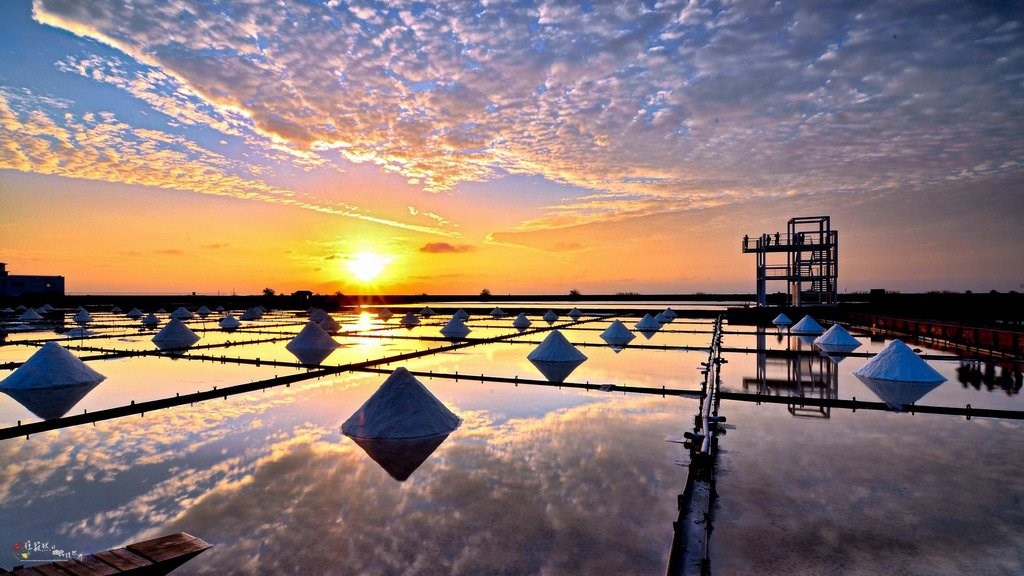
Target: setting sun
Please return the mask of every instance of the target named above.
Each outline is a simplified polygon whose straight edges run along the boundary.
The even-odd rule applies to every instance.
[[[388,256],[383,256],[370,252],[362,252],[351,256],[346,260],[345,264],[349,271],[361,282],[369,282],[375,280],[383,271],[392,258]]]

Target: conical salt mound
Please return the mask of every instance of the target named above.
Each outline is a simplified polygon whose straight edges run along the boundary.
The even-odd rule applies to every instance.
[[[394,315],[388,308],[384,308],[378,312],[378,317],[386,322]]]
[[[420,322],[418,318],[413,312],[409,311],[403,317],[400,321],[401,326],[411,327],[419,325]]]
[[[236,318],[233,315],[229,314],[219,321],[218,325],[223,329],[228,330],[234,330],[241,327],[241,322]]]
[[[331,315],[327,314],[324,319],[318,322],[318,324],[323,330],[329,334],[336,334],[341,328],[341,324],[336,321]]]
[[[156,312],[156,313],[161,314],[165,314],[166,312],[167,311],[163,308],[159,308]]]
[[[839,324],[835,324],[823,334],[815,339],[813,343],[821,347],[842,347],[846,348],[853,347],[858,347],[862,344],[843,327]]]
[[[304,364],[319,364],[341,345],[336,341],[313,321],[309,321],[301,331],[286,345],[286,349],[294,355]]]
[[[50,312],[54,310],[54,307],[49,304],[50,303],[45,303],[42,307],[42,309],[46,312]]]
[[[16,307],[15,311],[20,313],[21,312],[25,312],[27,309],[28,308],[24,305],[20,305]]]
[[[575,307],[567,313],[572,320],[577,321],[584,314],[576,307]]]
[[[543,315],[543,319],[550,324],[558,320],[559,317],[557,313],[550,309]]]
[[[261,319],[263,315],[262,311],[257,307],[251,307],[243,312],[241,316],[240,315],[240,320],[247,321],[253,321]]]
[[[568,341],[562,333],[557,330],[552,330],[537,348],[532,351],[528,356],[528,360],[533,361],[564,362],[572,362],[583,361],[588,358]]]
[[[322,309],[316,308],[311,311],[309,318],[312,322],[320,323],[328,317],[328,313]]]
[[[211,314],[212,312],[208,307],[204,305],[199,308],[196,313],[197,314],[202,318],[205,318]]]
[[[422,309],[419,313],[419,314],[425,318],[429,318],[436,313],[428,306]]]
[[[528,328],[532,324],[531,322],[524,313],[519,313],[513,322],[513,327],[523,329]]]
[[[318,325],[314,321],[309,321],[304,327],[285,347],[290,351],[294,351],[299,349],[316,350],[333,350],[341,345],[335,340]]]
[[[648,313],[635,325],[635,329],[642,331],[658,331],[663,325]]]
[[[794,334],[798,334],[817,335],[822,334],[825,330],[816,320],[809,315],[805,315],[802,319],[791,327],[790,332]]]
[[[4,380],[0,382],[0,390],[23,390],[79,386],[87,384],[97,384],[106,378],[100,374],[55,342],[48,342]]]
[[[861,377],[904,382],[942,382],[947,379],[929,365],[900,340],[893,340],[889,345],[853,373]]]
[[[449,434],[461,424],[460,419],[443,404],[405,368],[396,369],[366,401],[342,426],[342,433],[355,438],[390,439],[413,439]]]
[[[772,320],[772,324],[779,326],[788,326],[792,324],[792,320],[784,313],[781,313]]]
[[[142,324],[146,327],[152,328],[158,326],[160,322],[159,318],[155,314],[151,313],[142,319]]]
[[[465,310],[461,308],[452,316],[458,318],[464,322],[468,320],[470,316]]]
[[[12,314],[15,312],[14,309],[10,308],[11,307],[7,307],[2,310],[2,312],[5,314]]]
[[[183,320],[187,320],[193,318],[193,313],[183,307],[178,307],[175,311],[171,313],[171,317],[176,319]]]
[[[662,313],[663,316],[671,321],[678,317],[677,313],[670,307],[667,307]]]
[[[654,317],[655,321],[662,325],[671,322],[671,319],[665,316],[663,312],[658,312]]]
[[[191,330],[178,318],[173,318],[162,330],[153,337],[152,341],[161,349],[186,348],[196,343],[201,338]]]
[[[43,319],[43,317],[33,309],[28,309],[19,316],[19,320],[29,322],[37,321]]]
[[[505,316],[507,314],[499,307],[495,307],[490,313],[491,317],[497,318]]]
[[[453,317],[439,332],[447,338],[460,339],[468,335],[471,331],[459,317]]]
[[[73,319],[76,323],[80,323],[84,324],[93,321],[93,319],[89,313],[85,310],[81,310],[75,315]]]
[[[116,306],[115,306],[111,309],[111,313],[113,313],[117,314],[122,312],[122,310],[120,307]]]
[[[138,319],[142,318],[143,314],[138,308],[134,308],[126,314],[126,318],[134,319]]]
[[[633,340],[635,336],[621,321],[616,320],[599,335],[608,345],[621,348]]]

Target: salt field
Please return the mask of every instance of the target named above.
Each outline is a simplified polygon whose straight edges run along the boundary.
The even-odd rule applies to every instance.
[[[0,353],[0,385],[48,342],[55,342],[105,378],[82,391],[0,395],[0,536],[2,569],[82,555],[174,532],[188,532],[214,545],[174,574],[666,574],[679,547],[675,527],[692,457],[682,440],[701,408],[702,372],[713,348],[717,307],[685,302],[629,303],[501,302],[502,316],[491,316],[494,304],[466,300],[377,307],[329,312],[337,325],[325,341],[306,311],[270,310],[230,331],[219,326],[226,313],[243,319],[245,308],[181,320],[199,339],[160,349],[152,339],[171,322],[166,311],[152,330],[122,312],[89,308],[90,321],[76,324],[74,308],[47,313],[42,321],[20,321],[8,313]],[[906,400],[907,387],[886,387],[854,375],[893,340],[847,326],[858,346],[827,354],[806,337],[775,328],[724,324],[721,329],[720,426],[707,562],[712,574],[1024,574],[1024,465],[1017,442],[1023,430],[1020,376],[1014,365],[970,360],[910,341],[911,352],[946,380],[915,389],[912,405],[1006,412],[1003,418],[918,413]],[[393,375],[405,387],[418,382],[437,403],[417,400],[403,417],[367,401]],[[680,315],[648,333],[634,328],[645,314],[656,316],[670,306]],[[459,308],[467,311],[466,333],[448,339],[441,332]],[[604,332],[618,319],[636,338],[609,346]],[[22,434],[44,420],[70,423],[73,416],[98,420]],[[380,429],[405,425],[398,441]],[[530,321],[529,329],[512,326],[520,312]],[[873,407],[854,410],[838,407],[847,400]]]

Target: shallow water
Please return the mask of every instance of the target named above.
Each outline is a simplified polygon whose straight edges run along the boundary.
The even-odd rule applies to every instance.
[[[28,562],[13,555],[13,544],[32,541],[38,549],[29,560],[52,559],[53,549],[84,554],[175,531],[187,531],[216,545],[174,574],[664,574],[669,556],[678,497],[686,483],[688,455],[681,445],[667,441],[690,428],[698,402],[680,396],[599,391],[601,385],[698,390],[711,332],[711,321],[681,319],[617,352],[602,344],[598,334],[614,319],[559,324],[564,335],[589,357],[566,380],[594,385],[591,390],[486,381],[487,377],[544,379],[526,357],[547,333],[520,333],[510,326],[517,309],[503,303],[506,319],[473,316],[469,338],[509,338],[377,366],[378,372],[347,371],[291,385],[0,442],[0,551],[0,567]],[[1024,572],[1023,462],[1015,445],[1021,422],[817,408],[726,401],[721,408],[732,429],[721,439],[711,564],[713,574],[802,573],[1007,574]],[[290,313],[275,313],[235,333],[219,332],[211,320],[188,322],[203,337],[194,349],[178,354],[90,360],[89,365],[108,377],[69,411],[79,413],[307,371],[284,346],[306,321]],[[447,439],[410,459],[411,475],[401,482],[339,428],[398,365],[423,375],[419,380],[464,421]],[[722,373],[724,390],[876,400],[877,396],[851,374],[867,357],[829,358],[793,339],[759,338],[751,327],[727,327],[726,347],[801,351],[791,358],[748,352],[729,352]],[[338,348],[322,364],[328,368],[452,346],[438,334],[446,319],[439,315],[411,331],[371,315],[344,314]],[[151,335],[110,314],[89,326],[103,335],[83,340],[42,332],[12,334],[0,349],[0,362],[22,362],[46,339],[57,339],[79,356],[95,355],[94,349],[152,353]],[[975,386],[958,360],[929,361],[950,380],[921,397],[919,403],[1021,410],[1021,397],[1001,380]],[[39,419],[24,406],[0,393],[0,427]],[[855,333],[870,354],[885,345]],[[232,363],[231,358],[260,359],[260,366]],[[618,317],[631,327],[640,317]],[[548,326],[537,315],[532,329]]]

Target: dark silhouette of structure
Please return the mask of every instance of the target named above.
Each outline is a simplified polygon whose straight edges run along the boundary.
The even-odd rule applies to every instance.
[[[819,305],[834,306],[838,300],[838,232],[831,229],[829,216],[791,218],[787,224],[787,231],[784,235],[779,232],[762,234],[754,238],[744,235],[742,247],[743,253],[754,253],[756,257],[756,289],[758,306],[767,305],[767,281],[781,281],[787,284],[788,304],[795,307]]]
[[[0,297],[15,297],[44,295],[63,296],[65,288],[64,276],[18,275],[12,275],[7,272],[5,263],[0,262]]]

